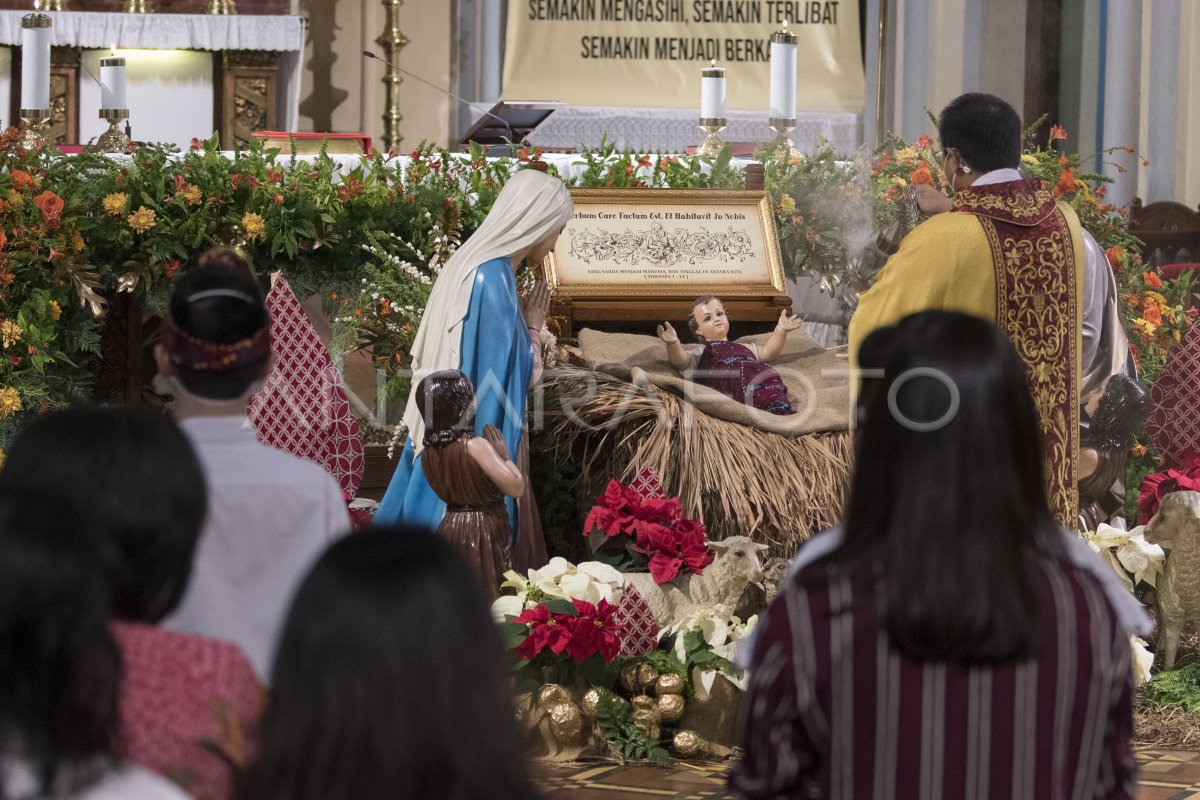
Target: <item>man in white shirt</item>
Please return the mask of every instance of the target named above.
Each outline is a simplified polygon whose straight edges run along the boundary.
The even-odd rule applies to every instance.
[[[180,279],[173,293],[161,343],[154,348],[158,371],[156,385],[174,395],[177,418],[201,460],[209,487],[209,517],[200,538],[190,582],[179,608],[163,624],[170,629],[232,641],[240,645],[264,682],[268,679],[276,638],[295,587],[326,546],[349,529],[348,515],[337,483],[319,465],[260,444],[246,416],[246,399],[270,370],[269,316],[247,261],[232,251],[212,251]]]

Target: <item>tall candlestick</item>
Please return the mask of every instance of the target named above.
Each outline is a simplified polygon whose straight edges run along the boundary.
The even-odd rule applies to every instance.
[[[49,110],[50,106],[50,55],[52,30],[52,19],[36,10],[34,13],[23,16],[21,21],[22,33],[22,64],[21,109]]]
[[[717,67],[714,60],[709,67],[702,70],[701,119],[716,119],[725,117],[725,68]]]
[[[100,58],[101,109],[127,109],[127,93],[125,57],[112,56]]]
[[[770,118],[794,120],[796,116],[797,35],[788,31],[787,20],[782,29],[772,34],[770,38]]]

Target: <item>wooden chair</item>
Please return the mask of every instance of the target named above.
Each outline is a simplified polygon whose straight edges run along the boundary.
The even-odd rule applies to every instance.
[[[1143,254],[1147,262],[1157,270],[1165,264],[1188,262],[1200,262],[1200,210],[1194,210],[1180,203],[1168,201],[1153,202],[1145,206],[1139,198],[1134,198],[1132,202],[1129,231],[1145,243]]]

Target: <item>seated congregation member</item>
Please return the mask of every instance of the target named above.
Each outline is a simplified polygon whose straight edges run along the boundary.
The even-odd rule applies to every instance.
[[[122,657],[123,673],[120,696],[120,754],[175,781],[199,800],[226,800],[232,796],[231,767],[242,765],[261,710],[262,688],[248,660],[234,643],[160,629],[157,624],[178,605],[190,576],[196,545],[206,513],[206,488],[200,464],[185,436],[168,417],[148,410],[108,408],[67,410],[46,415],[27,426],[12,448],[0,483],[71,487],[66,499],[77,519],[87,519],[81,533],[107,550],[105,561],[112,598],[112,631]]]
[[[420,529],[365,528],[331,546],[302,583],[292,604],[275,659],[258,760],[250,766],[237,795],[242,800],[536,800],[523,747],[525,737],[515,717],[508,659],[476,578],[447,542]]]
[[[701,347],[691,352],[682,345],[673,327],[668,321],[657,327],[657,333],[666,345],[668,358],[674,367],[682,372],[694,371],[695,381],[721,392],[735,400],[778,415],[789,415],[795,413],[787,397],[787,387],[777,372],[766,363],[778,356],[783,349],[787,335],[801,327],[802,319],[782,310],[774,331],[760,352],[756,345],[728,341],[729,321],[721,299],[708,295],[702,295],[694,301],[688,326]]]
[[[189,796],[168,781],[140,767],[123,764],[117,756],[118,695],[122,661],[109,629],[109,591],[100,565],[101,549],[71,508],[56,508],[59,492],[27,489],[0,484],[0,798],[11,800],[184,800]]]
[[[1076,562],[1050,512],[1042,479],[1038,421],[1020,361],[1003,335],[986,320],[955,312],[918,313],[867,337],[860,352],[884,378],[863,382],[854,474],[840,542],[790,576],[758,627],[741,738],[747,755],[732,771],[729,784],[738,798],[817,797],[911,797],[1132,798],[1135,772],[1132,750],[1132,671],[1128,629],[1100,578]]]
[[[261,678],[268,674],[270,656],[291,592],[325,546],[349,528],[348,514],[336,481],[318,465],[260,444],[246,416],[246,399],[271,369],[267,309],[247,261],[232,250],[207,252],[175,285],[155,354],[158,371],[156,387],[175,396],[175,413],[199,457],[209,489],[209,515],[200,538],[190,581],[179,608],[164,621],[168,629],[233,641],[242,648]]]

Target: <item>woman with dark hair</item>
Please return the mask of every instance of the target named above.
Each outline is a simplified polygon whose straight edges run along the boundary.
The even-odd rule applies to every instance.
[[[430,486],[446,505],[446,512],[438,527],[438,533],[454,546],[479,576],[481,585],[493,601],[499,594],[500,577],[511,567],[509,542],[510,527],[503,497],[519,497],[524,489],[524,478],[518,467],[509,459],[502,433],[493,425],[484,425],[482,438],[474,435],[475,391],[469,378],[459,370],[445,370],[428,375],[416,387],[415,398],[425,423],[423,469]]]
[[[49,486],[70,487],[66,504],[75,520],[88,520],[78,533],[89,538],[105,555],[102,561],[111,590],[112,630],[125,667],[120,696],[120,754],[175,781],[199,800],[223,800],[232,796],[231,767],[244,761],[244,740],[252,736],[260,710],[262,689],[245,655],[232,643],[164,630],[156,625],[176,607],[187,585],[206,508],[205,480],[195,453],[177,426],[167,417],[147,410],[106,408],[60,411],[37,419],[24,430],[12,448],[0,484],[23,490]],[[50,516],[63,506],[61,500],[46,510]]]
[[[58,507],[59,494],[0,482],[0,800],[183,800],[188,796],[166,780],[140,768],[121,764],[116,754],[118,691],[122,661],[108,629],[109,594],[99,562],[103,554],[98,542],[83,533],[82,519],[70,509]]]
[[[447,543],[423,530],[367,528],[330,546],[300,586],[287,619],[276,658],[258,760],[248,769],[238,800],[534,800],[538,795],[530,782],[522,734],[514,715],[509,666],[501,641],[475,577]]]
[[[852,487],[839,540],[791,577],[761,624],[754,651],[743,733],[746,757],[731,774],[731,786],[740,798],[918,796],[1052,798],[1133,796],[1132,679],[1128,625],[1146,625],[1144,613],[1123,606],[1055,522],[1047,504],[1038,421],[1020,361],[1002,334],[987,321],[956,312],[924,312],[870,335],[861,348],[865,366],[882,371],[882,378],[865,381]]]

